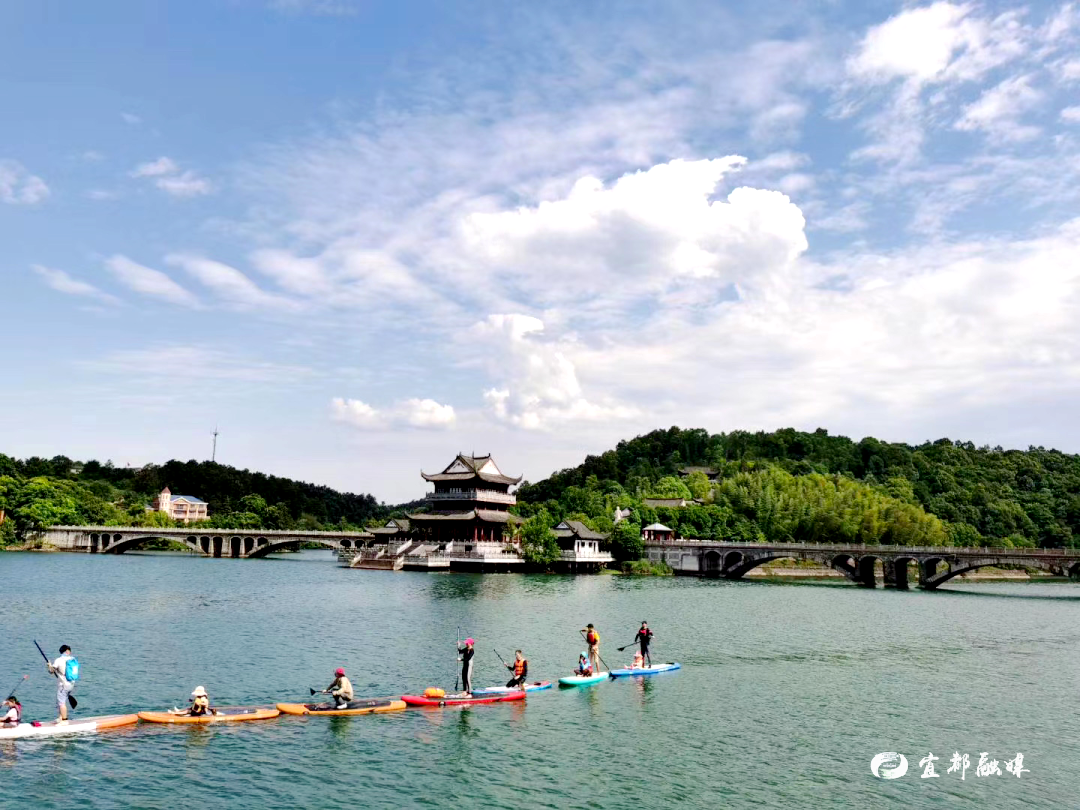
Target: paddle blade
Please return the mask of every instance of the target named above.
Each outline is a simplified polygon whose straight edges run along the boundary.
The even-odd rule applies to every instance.
[[[318,694],[317,690],[312,689],[314,688],[309,688],[310,695],[313,696],[317,694]]]
[[[71,708],[74,709],[78,707],[78,703],[74,696],[69,694],[68,697],[68,701]]]

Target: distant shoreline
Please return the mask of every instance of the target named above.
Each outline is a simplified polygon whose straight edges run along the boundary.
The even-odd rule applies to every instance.
[[[763,566],[754,569],[744,574],[743,579],[847,579],[844,574],[835,570],[820,568],[767,568]],[[955,581],[1068,581],[1068,578],[1040,572],[1030,574],[1024,571],[998,570],[989,571],[982,570],[957,576]]]

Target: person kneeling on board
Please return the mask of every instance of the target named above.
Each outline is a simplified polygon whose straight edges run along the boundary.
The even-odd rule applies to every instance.
[[[634,654],[632,663],[630,669],[639,669],[644,668],[644,659],[640,651],[634,652]]]
[[[574,672],[575,675],[584,676],[591,676],[593,673],[593,668],[586,652],[583,652],[579,655],[579,659],[577,667]]]
[[[528,669],[528,661],[523,657],[523,653],[520,649],[515,651],[515,661],[511,664],[505,666],[513,673],[513,677],[507,682],[506,687],[511,688],[517,687],[524,690]]]
[[[345,670],[339,667],[335,672],[335,679],[325,691],[334,699],[336,708],[346,708],[350,702],[354,700],[354,691],[351,683],[345,675]]]
[[[5,713],[3,718],[0,722],[0,726],[7,728],[18,726],[21,721],[22,715],[22,708],[18,698],[13,695],[7,698],[3,703]]]

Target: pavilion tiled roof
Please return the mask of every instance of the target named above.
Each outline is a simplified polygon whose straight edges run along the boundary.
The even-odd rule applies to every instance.
[[[490,454],[485,456],[467,456],[460,453],[451,464],[440,473],[434,474],[427,474],[421,471],[422,477],[428,482],[443,481],[467,481],[476,478],[492,483],[512,485],[518,484],[522,479],[521,475],[515,478],[502,474],[493,460]]]
[[[659,507],[680,508],[686,506],[686,499],[682,498],[643,498],[642,502],[645,506],[655,508]]]
[[[408,517],[413,523],[466,521],[479,520],[483,522],[504,524],[524,522],[522,518],[506,512],[480,509],[482,510],[471,510],[467,512],[443,513],[422,513],[412,514]]]
[[[552,531],[559,538],[569,538],[575,536],[581,539],[588,540],[607,540],[607,535],[596,532],[587,527],[583,522],[574,520],[566,520],[557,525]]]

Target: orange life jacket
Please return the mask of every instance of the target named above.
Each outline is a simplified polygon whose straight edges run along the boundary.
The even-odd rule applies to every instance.
[[[519,661],[515,661],[513,671],[515,678],[520,678],[524,672],[527,661],[523,659]]]

